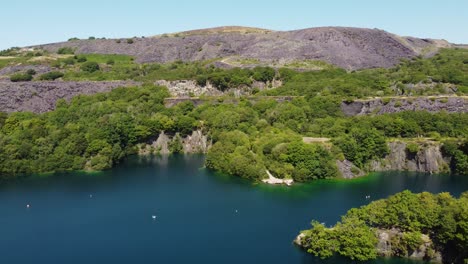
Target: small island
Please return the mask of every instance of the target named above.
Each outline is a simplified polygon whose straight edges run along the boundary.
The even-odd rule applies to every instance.
[[[336,225],[328,228],[322,223],[312,221],[312,228],[301,232],[294,242],[312,254],[321,258],[327,258],[337,254],[347,257],[353,260],[364,261],[374,259],[380,256],[392,256],[410,258],[442,263],[468,263],[468,192],[464,192],[457,200],[448,193],[432,194],[426,192],[415,194],[408,191],[403,191],[390,197],[372,202],[367,205],[349,210]]]

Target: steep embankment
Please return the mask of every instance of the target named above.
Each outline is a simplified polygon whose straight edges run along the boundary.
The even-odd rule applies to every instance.
[[[427,141],[423,143],[414,143],[417,149],[412,150],[408,147],[408,143],[400,141],[396,141],[388,143],[390,152],[384,159],[377,161],[373,161],[370,165],[370,170],[375,171],[412,171],[433,173],[448,172],[449,170],[449,159],[443,157],[441,149],[441,144],[438,142]]]
[[[428,140],[426,139],[409,143],[404,141],[397,141],[389,142],[388,145],[389,153],[383,158],[379,160],[375,160],[370,162],[366,169],[368,171],[410,171],[428,173],[444,173],[450,171],[450,162],[451,158],[444,156],[441,149],[442,145],[440,142]],[[357,167],[351,162],[347,160],[337,160],[337,167],[342,177],[348,179],[359,177],[365,175],[366,173]]]
[[[77,53],[124,54],[135,56],[138,62],[167,62],[179,60],[186,61],[196,61],[237,56],[267,62],[279,62],[301,60],[320,60],[349,70],[380,67],[390,67],[400,62],[402,58],[409,58],[423,54],[428,50],[436,50],[440,47],[450,47],[449,42],[424,39],[400,37],[378,29],[349,28],[345,27],[326,27],[289,31],[275,31],[236,27],[225,27],[192,31],[168,35],[166,34],[150,38],[114,39],[79,40],[36,46],[55,53],[61,47],[70,47],[75,48]]]
[[[140,155],[161,154],[167,154],[175,152],[179,152],[187,154],[192,153],[202,153],[206,154],[213,143],[208,138],[201,130],[197,130],[192,132],[193,133],[182,138],[179,133],[173,135],[167,134],[163,131],[156,138],[145,144],[139,144],[138,146]]]
[[[134,86],[138,83],[131,81],[121,81],[93,82],[89,81],[85,82],[51,81],[35,82],[25,82],[15,83],[8,81],[0,81],[0,112],[11,112],[26,111],[38,113],[48,112],[55,109],[56,101],[60,99],[64,99],[69,100],[75,96],[82,94],[88,95],[103,92],[108,92],[117,87]]]

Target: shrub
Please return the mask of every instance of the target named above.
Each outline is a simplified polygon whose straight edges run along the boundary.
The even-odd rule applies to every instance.
[[[263,82],[272,81],[275,77],[276,73],[274,69],[269,67],[257,67],[253,69],[254,73],[253,76],[254,80]]]
[[[59,48],[57,52],[59,54],[74,54],[74,49],[70,47],[61,47],[63,48]]]
[[[115,63],[116,62],[112,59],[108,59],[110,60],[107,60],[106,64],[109,65],[114,65]]]
[[[418,144],[414,143],[408,143],[406,147],[406,148],[408,152],[409,153],[413,155],[417,154],[420,149],[420,146]]]
[[[81,70],[90,73],[92,73],[100,70],[99,64],[95,62],[86,62],[82,64],[80,68]]]
[[[10,48],[5,50],[1,50],[0,52],[0,56],[16,56],[18,54],[19,48],[17,47],[12,47],[14,48]]]
[[[74,58],[66,58],[61,61],[66,65],[74,65],[75,63],[75,62]]]
[[[75,37],[68,39],[68,41],[76,41],[80,39],[76,37]]]
[[[28,74],[32,76],[36,74],[36,71],[33,69],[28,69],[26,72],[26,74]]]
[[[121,42],[121,40],[119,39],[115,41],[117,42],[115,43],[120,44]]]
[[[87,58],[84,56],[78,56],[76,57],[75,55],[75,57],[77,60],[77,62],[82,63],[87,61]]]
[[[55,71],[51,71],[53,72],[44,73],[46,74],[41,75],[39,79],[42,80],[51,81],[55,80],[64,76],[65,75],[61,72]]]
[[[97,39],[93,36],[91,36],[87,39],[90,40],[94,40]]]
[[[10,79],[13,82],[20,82],[31,81],[33,78],[33,76],[29,74],[25,73],[18,73],[11,76]]]
[[[127,39],[127,44],[133,44],[134,42],[134,40],[132,39]]]

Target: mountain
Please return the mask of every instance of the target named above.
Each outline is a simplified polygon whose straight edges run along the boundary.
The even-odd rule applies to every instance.
[[[320,60],[350,70],[380,67],[392,67],[404,58],[410,58],[420,55],[429,56],[435,53],[440,47],[449,47],[453,45],[444,40],[423,39],[411,37],[402,37],[377,29],[352,28],[348,27],[323,27],[289,31],[276,31],[254,28],[230,26],[206,29],[195,30],[157,36],[126,39],[103,39],[79,40],[35,46],[55,53],[59,48],[66,47],[75,48],[77,53],[125,54],[135,56],[138,62],[157,62],[164,63],[178,60],[187,61],[195,61],[234,57],[253,59],[268,63],[281,63],[308,60]]]

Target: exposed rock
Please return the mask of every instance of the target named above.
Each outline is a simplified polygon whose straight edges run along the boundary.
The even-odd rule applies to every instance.
[[[52,70],[51,69],[50,67],[46,65],[16,65],[14,66],[8,66],[1,69],[0,70],[0,77],[6,77],[9,79],[6,75],[10,75],[19,72],[25,72],[28,70],[32,70],[36,71],[36,74],[43,74]]]
[[[269,184],[275,185],[280,184],[284,184],[288,186],[291,186],[293,183],[294,182],[293,179],[282,179],[274,177],[267,169],[266,172],[269,178],[265,179],[262,179],[262,182]]]
[[[146,144],[139,144],[139,155],[162,154],[167,154],[171,153],[169,146],[175,140],[181,140],[182,146],[182,152],[187,154],[202,153],[207,153],[209,149],[212,145],[212,142],[208,140],[207,136],[203,134],[201,130],[197,130],[192,132],[192,134],[180,139],[179,134],[171,136],[167,135],[163,130],[156,139]]]
[[[403,234],[400,230],[396,229],[377,229],[376,232],[378,238],[377,251],[380,256],[390,257],[395,255],[394,249],[392,243],[396,239],[397,241],[399,236],[400,238]],[[432,240],[426,235],[422,233],[421,238],[423,242],[417,249],[412,252],[407,252],[409,254],[404,257],[415,259],[424,260],[429,260],[432,262],[442,263],[442,257],[441,252],[435,251]]]
[[[197,130],[192,132],[192,135],[188,135],[188,136],[182,139],[183,151],[185,153],[207,153],[212,144],[212,142],[208,140],[207,136],[203,134],[201,130]]]
[[[162,131],[157,138],[157,139],[150,144],[145,144],[147,145],[140,146],[139,153],[141,155],[147,155],[155,153],[162,154],[168,154],[170,153],[169,148],[169,144],[172,140]]]
[[[346,160],[340,161],[341,160],[336,160],[337,167],[339,171],[343,178],[347,179],[351,179],[365,175],[364,171],[363,171],[355,166],[352,162],[345,159]]]
[[[303,246],[302,244],[302,240],[305,236],[305,234],[304,233],[300,233],[293,241],[293,243],[297,245],[302,247]]]
[[[380,98],[365,100],[358,100],[351,102],[344,102],[341,104],[341,108],[345,115],[350,116],[373,114],[379,115],[389,113],[395,113],[405,111],[421,111],[436,112],[445,111],[449,113],[468,113],[468,97],[464,96],[452,96],[450,97],[412,97],[390,98]]]
[[[394,228],[395,229],[376,229],[376,235],[378,239],[378,242],[376,246],[377,252],[380,256],[386,257],[390,257],[395,256],[394,249],[392,243],[397,237],[401,237],[404,233],[399,230]],[[408,254],[404,257],[413,259],[431,261],[431,262],[442,263],[442,254],[435,250],[434,246],[432,241],[428,235],[422,234],[421,238],[423,242],[417,249],[412,252],[408,252]],[[302,241],[305,236],[305,233],[300,233],[292,242],[299,246],[303,247]]]
[[[407,149],[407,142],[397,141],[388,143],[390,152],[386,157],[379,161],[374,161],[370,163],[370,171],[411,171],[435,173],[447,172],[449,166],[447,162],[442,156],[440,143],[432,142],[418,143],[420,146],[420,150],[414,154],[409,153]]]
[[[156,85],[163,86],[167,87],[172,97],[188,97],[211,96],[233,95],[236,97],[252,94],[252,88],[257,88],[260,90],[270,89],[279,87],[282,85],[282,81],[276,80],[266,83],[256,81],[252,83],[251,87],[247,86],[240,87],[227,89],[226,91],[220,91],[209,82],[204,86],[198,85],[196,81],[192,80],[183,80],[173,81],[159,80],[155,82]]]
[[[344,27],[323,27],[290,31],[248,30],[231,30],[227,31],[223,28],[207,29],[176,34],[158,36],[150,38],[133,38],[133,44],[113,39],[80,40],[36,46],[55,53],[60,47],[69,47],[76,48],[77,53],[123,54],[136,56],[138,62],[155,62],[164,63],[178,60],[187,61],[196,61],[238,56],[244,58],[253,58],[263,62],[310,60],[321,60],[349,70],[366,68],[385,67],[390,67],[399,63],[402,58],[410,58],[423,54],[425,50],[436,50],[441,46],[451,47],[448,42],[424,39],[400,37],[382,30]]]
[[[159,80],[155,82],[156,85],[163,86],[167,87],[172,97],[188,97],[205,95],[208,96],[219,96],[224,93],[214,87],[208,82],[206,86],[201,86],[197,84],[195,80],[185,80],[173,81]]]
[[[118,87],[134,86],[140,84],[132,81],[117,81],[95,82],[89,81],[83,82],[61,81],[49,81],[19,82],[15,83],[8,81],[0,81],[0,112],[7,112],[28,111],[38,113],[46,112],[55,109],[56,101],[60,99],[64,99],[69,100],[77,95],[84,94],[93,94],[101,92],[107,92]]]

